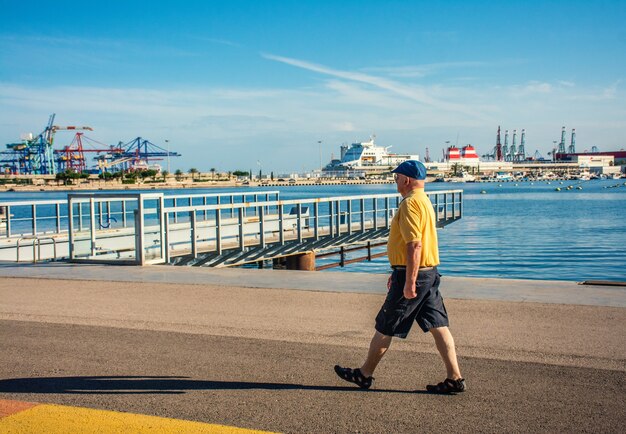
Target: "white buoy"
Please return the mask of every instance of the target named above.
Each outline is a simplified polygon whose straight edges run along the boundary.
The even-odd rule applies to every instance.
[[[485,190],[481,190],[480,194],[486,194],[487,192]]]

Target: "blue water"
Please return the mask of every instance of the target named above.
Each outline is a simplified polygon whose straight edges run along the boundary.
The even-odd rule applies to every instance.
[[[464,214],[462,219],[439,231],[441,270],[446,275],[461,276],[553,280],[615,280],[626,281],[626,187],[623,180],[596,180],[587,182],[541,182],[457,184],[439,183],[427,184],[427,190],[464,189]],[[384,273],[389,271],[388,258],[384,257],[331,270]],[[351,194],[389,192],[394,185],[328,187],[327,192]],[[280,197],[323,194],[322,190],[300,187],[301,191],[287,190]],[[568,185],[581,186],[582,190],[564,190]],[[329,258],[323,262],[335,262],[338,258]],[[354,255],[363,256],[362,251]]]
[[[427,184],[427,190],[464,189],[464,214],[462,219],[439,231],[441,270],[444,275],[553,280],[615,280],[626,281],[626,187],[623,180],[595,180],[582,183],[567,181],[562,184],[541,182],[456,184],[442,183]],[[281,198],[288,199],[365,194],[388,193],[394,191],[394,184],[382,185],[294,186],[265,188],[261,190],[280,190]],[[387,273],[389,269],[387,259],[383,257],[327,271]],[[56,199],[65,197],[66,193],[39,192],[35,193],[0,193],[0,200]],[[195,194],[246,190],[245,189],[167,190],[165,194]],[[318,259],[318,265],[337,261],[337,258]],[[582,190],[564,190],[568,185],[583,186]],[[355,256],[362,256],[364,252],[357,252]],[[554,191],[559,186],[563,191]]]

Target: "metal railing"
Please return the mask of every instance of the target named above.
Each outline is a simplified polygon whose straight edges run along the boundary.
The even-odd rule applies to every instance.
[[[0,201],[0,239],[7,239],[16,237],[33,236],[48,234],[62,234],[68,231],[68,216],[67,199],[53,200],[19,201]],[[165,195],[165,204],[170,207],[204,205],[212,204],[256,202],[260,200],[279,200],[279,191],[263,191],[259,192],[237,192],[202,194]],[[128,208],[124,202],[118,203],[117,206],[110,201],[104,200],[97,200],[96,211],[98,224],[103,227],[107,227],[112,223],[121,222],[122,227],[129,227],[132,223],[133,210]],[[75,217],[80,228],[88,224],[86,215],[89,213],[86,207],[77,209]],[[97,197],[108,193],[95,193]],[[178,220],[178,215],[174,213],[174,220]]]
[[[53,248],[53,255],[52,259],[57,259],[57,240],[52,237],[43,237],[33,236],[31,237],[22,237],[17,240],[16,251],[16,262],[20,263],[20,250],[22,241],[32,241],[32,246],[33,250],[32,257],[32,262],[35,263],[39,260],[41,260],[42,255],[41,251],[42,241],[47,240],[52,242]]]
[[[392,218],[400,203],[400,196],[396,194],[380,194],[259,202],[251,204],[219,205],[177,208],[176,212],[189,214],[189,225],[179,226],[172,225],[170,215],[174,210],[165,208],[165,223],[168,245],[166,262],[170,262],[173,256],[186,256],[189,262],[199,265],[195,259],[218,264],[223,259],[232,264],[260,258],[259,251],[265,249],[273,256],[293,254],[299,245],[304,249],[326,247],[336,241],[345,245],[386,238]],[[428,192],[436,212],[437,226],[442,227],[462,217],[462,190]],[[217,258],[227,252],[231,259]],[[253,213],[258,219],[245,219]],[[281,249],[289,243],[289,250]]]
[[[19,256],[19,238],[54,238],[53,245],[33,240],[33,260],[50,258],[54,246],[54,257],[69,257],[71,261],[139,264],[162,263],[190,263],[194,265],[231,265],[262,258],[279,257],[305,251],[383,240],[387,237],[391,221],[400,203],[400,196],[396,194],[346,196],[306,199],[280,200],[278,191],[264,191],[166,196],[161,193],[70,193],[66,201],[0,202],[0,206],[6,206],[5,227],[0,229],[0,240],[5,244],[0,249],[0,259],[4,259],[13,242]],[[462,190],[427,192],[436,211],[437,226],[442,227],[462,217]],[[16,212],[23,206],[29,213]],[[13,230],[17,226],[28,230]]]

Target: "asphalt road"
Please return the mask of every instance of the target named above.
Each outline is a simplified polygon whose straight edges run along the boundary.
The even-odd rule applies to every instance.
[[[624,345],[626,314],[625,308],[463,300],[447,300],[468,391],[455,397],[425,394],[425,384],[443,380],[443,367],[428,335],[415,330],[405,342],[395,342],[379,368],[372,391],[360,391],[335,377],[333,364],[356,366],[362,362],[372,328],[372,314],[382,300],[382,295],[325,293],[269,289],[172,284],[83,282],[39,279],[0,279],[0,398],[53,403],[162,416],[280,432],[492,432],[513,431],[536,432],[622,432],[626,417],[626,349]]]

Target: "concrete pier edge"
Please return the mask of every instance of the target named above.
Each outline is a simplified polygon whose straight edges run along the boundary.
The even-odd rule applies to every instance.
[[[344,272],[313,272],[282,270],[226,268],[180,267],[163,265],[145,266],[146,267],[79,264],[57,262],[34,264],[0,263],[0,278],[29,278],[123,282],[144,282],[189,285],[213,285],[258,288],[269,288],[311,291],[386,294],[387,274]],[[597,306],[626,307],[626,288],[594,285],[580,285],[574,281],[559,281],[443,276],[440,289],[445,298],[564,304]]]

